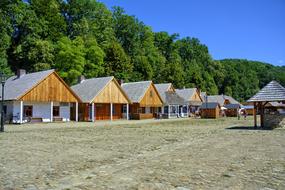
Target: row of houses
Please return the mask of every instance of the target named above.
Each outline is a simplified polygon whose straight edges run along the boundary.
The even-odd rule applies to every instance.
[[[28,74],[23,70],[18,70],[16,75],[11,77],[6,81],[4,98],[5,102],[4,110],[6,120],[12,123],[41,122],[66,121],[89,121],[104,120],[127,119],[147,119],[155,117],[165,118],[182,117],[188,117],[199,112],[202,117],[219,117],[221,108],[225,105],[240,104],[235,100],[228,96],[206,96],[204,92],[200,92],[197,88],[179,89],[175,89],[171,83],[163,84],[155,84],[151,81],[146,81],[127,83],[123,83],[117,80],[113,77],[107,77],[87,79],[81,77],[76,85],[69,87],[59,75],[54,70],[50,70]]]

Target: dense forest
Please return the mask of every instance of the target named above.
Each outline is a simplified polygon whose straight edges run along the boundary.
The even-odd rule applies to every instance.
[[[222,93],[230,95],[242,101],[246,100],[268,82],[274,79],[285,85],[285,67],[278,67],[260,62],[237,59],[213,60],[206,45],[202,44],[197,38],[190,37],[180,38],[178,34],[169,34],[165,32],[156,32],[135,17],[127,14],[119,7],[113,7],[111,11],[103,4],[94,0],[0,0],[0,69],[7,74],[11,74],[20,68],[25,69],[29,72],[39,71],[54,68],[68,84],[75,84],[79,76],[84,75],[88,78],[112,75],[119,79],[127,81],[152,80],[156,83],[172,82],[176,88],[187,87],[198,87],[209,94],[217,94]]]

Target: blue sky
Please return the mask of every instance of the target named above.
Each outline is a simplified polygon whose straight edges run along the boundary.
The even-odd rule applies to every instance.
[[[233,58],[242,58],[267,62],[276,65],[285,65],[285,0],[98,0],[104,3],[110,8],[113,6],[120,6],[124,8],[127,14],[136,16],[140,20],[152,27],[154,31],[166,31],[170,33],[179,33],[181,37],[197,37],[201,42],[209,47],[209,50],[214,59]]]

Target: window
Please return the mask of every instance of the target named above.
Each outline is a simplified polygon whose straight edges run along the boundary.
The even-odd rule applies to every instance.
[[[53,106],[53,116],[57,117],[60,116],[60,106]]]
[[[32,117],[33,115],[33,106],[25,105],[23,109],[24,111],[24,117]]]
[[[153,91],[151,89],[150,93],[150,97],[153,97]]]

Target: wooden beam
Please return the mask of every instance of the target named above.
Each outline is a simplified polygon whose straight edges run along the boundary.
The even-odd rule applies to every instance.
[[[50,104],[50,122],[53,122],[53,101],[51,101]]]
[[[23,101],[20,101],[20,119],[19,117],[20,121],[20,124],[24,123],[23,122]]]
[[[264,106],[262,102],[260,104],[260,120],[261,126],[263,129],[264,125]]]
[[[257,106],[255,101],[254,103],[254,107],[253,111],[254,119],[254,126],[256,129],[257,125],[257,114],[256,116],[257,112],[256,114],[257,110]]]

